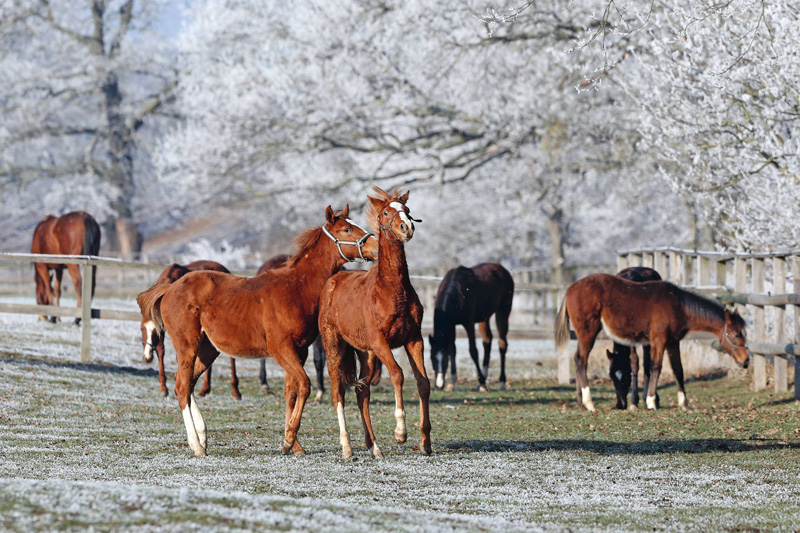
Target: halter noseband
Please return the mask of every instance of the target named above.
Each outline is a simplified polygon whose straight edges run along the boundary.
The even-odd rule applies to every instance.
[[[737,348],[741,348],[734,344],[729,335],[727,331],[727,319],[725,324],[720,345],[724,351],[725,349],[725,340],[730,344],[731,350],[727,353],[732,354]]]
[[[388,225],[382,225],[379,221],[379,226],[383,234],[389,242],[394,243],[402,242],[402,240],[397,236],[392,227],[392,224],[395,217],[402,212],[412,221],[417,222],[422,222],[422,219],[414,219],[410,214],[400,210],[396,210],[390,219]],[[394,241],[386,232],[388,229],[394,237]]]
[[[349,223],[365,232],[365,233],[362,237],[355,241],[344,241],[337,238],[331,233],[325,225],[321,226],[325,235],[331,239],[336,245],[341,257],[347,261],[354,261],[362,263],[370,261],[363,256],[363,247],[368,239],[371,237],[375,237],[372,233],[368,232],[352,220],[348,218],[349,219],[344,219]],[[351,245],[357,247],[359,257],[353,258],[346,256],[342,250],[341,245]]]

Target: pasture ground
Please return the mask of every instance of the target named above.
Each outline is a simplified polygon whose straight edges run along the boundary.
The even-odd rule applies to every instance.
[[[687,383],[691,412],[677,410],[674,385],[661,388],[662,411],[613,411],[614,395],[610,381],[595,379],[592,384],[598,415],[578,410],[573,386],[557,386],[551,342],[513,340],[509,350],[510,391],[478,394],[464,344],[459,345],[459,368],[464,379],[453,393],[433,392],[431,404],[434,455],[422,458],[417,449],[419,416],[413,376],[405,381],[410,442],[400,445],[392,441],[394,400],[386,377],[373,395],[373,421],[386,459],[375,461],[363,447],[354,393],[348,395],[347,416],[356,455],[350,460],[341,460],[336,417],[328,400],[308,404],[299,436],[309,455],[297,458],[278,453],[283,431],[282,374],[270,365],[272,395],[258,390],[256,361],[239,362],[243,401],[231,399],[226,358],[215,369],[211,396],[199,400],[210,431],[208,458],[194,458],[190,452],[174,395],[158,398],[155,366],[141,363],[137,323],[94,321],[92,363],[80,364],[78,354],[79,329],[67,324],[41,324],[32,316],[0,315],[0,529],[14,531],[46,530],[155,531],[201,530],[398,531],[564,531],[646,530],[791,531],[800,528],[800,408],[789,393],[751,392],[747,374],[707,375]],[[175,362],[169,345],[170,390]],[[131,308],[128,301],[102,307]],[[498,375],[494,358],[490,376]]]

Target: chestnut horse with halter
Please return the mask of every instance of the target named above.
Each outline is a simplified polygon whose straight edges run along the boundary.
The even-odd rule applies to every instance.
[[[592,274],[576,282],[569,287],[559,310],[554,330],[557,351],[563,349],[569,341],[569,322],[572,322],[578,341],[578,348],[574,356],[576,364],[576,385],[579,403],[590,411],[595,412],[590,393],[586,371],[588,356],[601,329],[614,341],[627,345],[650,344],[652,352],[651,377],[646,395],[646,404],[649,409],[656,409],[656,390],[665,349],[671,360],[680,361],[680,341],[690,332],[708,333],[719,339],[723,350],[732,356],[739,365],[746,368],[749,363],[749,352],[746,347],[745,322],[737,312],[731,313],[719,304],[663,281],[634,282],[608,274]],[[678,403],[682,409],[688,408],[683,383],[678,382]]]
[[[507,346],[508,319],[512,307],[514,291],[514,282],[510,273],[502,265],[495,263],[483,263],[470,268],[460,266],[447,272],[438,289],[434,308],[433,333],[429,338],[431,359],[436,376],[436,386],[451,392],[457,379],[456,364],[455,331],[458,324],[463,326],[468,336],[470,354],[475,364],[479,383],[477,389],[485,393],[489,366],[492,335],[489,320],[494,313],[499,336],[500,363],[499,390],[506,390],[505,361]],[[475,340],[474,323],[478,323],[484,347],[483,369],[479,363],[479,355]],[[451,369],[450,383],[445,387],[444,382],[449,362]]]
[[[149,363],[153,360],[154,352],[158,355],[160,395],[165,398],[168,394],[164,366],[164,338],[162,332],[157,331],[151,316],[145,316],[143,311],[141,325],[141,330],[143,350],[143,359],[145,363]],[[173,283],[189,272],[204,270],[230,273],[228,269],[219,263],[212,261],[193,261],[185,266],[174,263],[168,266],[161,272],[154,285],[169,284]],[[235,359],[230,357],[232,394],[235,399],[240,400],[241,396],[238,386],[238,378],[236,372]],[[197,394],[202,397],[210,392],[212,366],[208,367],[201,391]]]
[[[50,214],[38,224],[34,232],[31,254],[72,255],[98,255],[100,247],[101,234],[99,225],[91,215],[81,211],[75,211],[56,218]],[[79,265],[75,264],[43,263],[34,263],[35,269],[36,297],[38,305],[60,305],[61,285],[64,267],[66,268],[73,280],[77,297],[77,305],[80,309],[82,302],[82,278]],[[92,280],[91,294],[94,295],[96,279],[93,275]],[[54,272],[54,288],[51,284],[50,270]],[[50,322],[58,322],[58,317],[51,317]],[[80,324],[80,318],[75,318],[75,323]],[[39,320],[48,320],[42,314]],[[92,265],[93,273],[96,272],[96,267]]]
[[[397,442],[404,443],[407,438],[402,391],[404,376],[392,353],[393,348],[404,346],[417,383],[421,415],[420,428],[422,434],[419,449],[424,456],[431,453],[429,406],[430,386],[424,365],[424,346],[421,330],[423,307],[410,281],[404,246],[414,235],[414,225],[407,206],[408,193],[400,194],[396,189],[390,194],[374,186],[377,198],[370,196],[365,215],[372,230],[379,234],[378,263],[371,270],[341,272],[327,280],[320,297],[319,328],[327,354],[333,404],[337,410],[343,458],[353,456],[344,416],[344,394],[346,386],[354,384],[365,433],[366,446],[376,458],[384,457],[374,437],[369,412],[370,380],[373,376],[376,357],[387,367],[394,388],[396,403],[395,413],[396,425],[394,436]],[[358,351],[361,364],[360,377],[356,382],[354,349]]]
[[[309,346],[318,334],[317,319],[320,292],[326,280],[350,260],[373,260],[377,258],[377,240],[348,218],[349,208],[336,213],[328,205],[325,224],[307,229],[295,239],[298,250],[285,267],[250,278],[209,271],[191,272],[172,284],[154,287],[140,294],[137,299],[141,309],[152,316],[157,328],[168,332],[177,353],[178,362],[175,390],[186,428],[188,442],[195,455],[205,457],[207,448],[207,429],[193,392],[196,381],[221,352],[237,357],[256,358],[273,357],[285,371],[285,435],[281,448],[283,453],[303,454],[304,450],[297,440],[303,409],[310,391],[310,381],[303,368]]]
[[[638,408],[639,398],[638,382],[639,360],[635,347],[614,342],[612,351],[607,351],[607,355],[610,361],[609,374],[614,385],[617,398],[616,409],[634,409]],[[640,266],[627,267],[615,275],[635,282],[654,281],[662,280],[661,276],[652,268]],[[643,364],[645,376],[644,389],[647,390],[649,385],[651,364],[651,352],[650,345],[646,344],[643,347]],[[683,370],[680,359],[669,358],[670,363],[680,388],[683,389]],[[628,406],[627,397],[629,391],[631,391],[631,402]],[[656,392],[656,405],[659,406],[659,398]]]

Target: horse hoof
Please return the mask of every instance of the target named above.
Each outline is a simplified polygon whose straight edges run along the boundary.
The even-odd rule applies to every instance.
[[[406,442],[407,440],[407,434],[400,434],[396,433],[395,432],[394,437],[397,443],[402,444]]]
[[[352,448],[348,446],[348,447],[342,449],[342,457],[343,459],[347,459],[351,458],[353,454],[352,449]]]
[[[498,385],[498,390],[503,391],[507,390],[507,386],[505,382],[500,382]]]
[[[385,457],[384,456],[377,444],[374,444],[372,448],[372,453],[375,459],[382,459]]]
[[[630,404],[627,409],[629,411],[634,412],[638,411],[638,406],[634,404]]]
[[[475,389],[479,392],[483,392],[484,393],[489,392],[488,388],[484,385],[478,385],[477,389]]]
[[[284,455],[288,455],[293,452],[292,451],[292,446],[290,445],[284,440],[281,446],[281,451]]]
[[[432,453],[432,449],[430,445],[422,445],[421,443],[420,448],[420,453],[425,456],[430,456]]]
[[[166,390],[162,390],[164,391],[160,391],[160,393],[159,393],[162,398],[164,398],[168,397],[168,391]]]
[[[206,396],[211,391],[201,390],[197,395],[197,396],[202,397]]]
[[[194,450],[194,455],[197,457],[207,457],[207,453],[206,453],[205,449],[201,449],[197,450]]]
[[[321,390],[317,390],[315,397],[315,401],[317,402],[321,402],[323,394],[323,391]]]
[[[443,390],[446,392],[452,392],[454,389],[454,387],[452,383],[448,383],[444,388]]]
[[[232,394],[232,395],[235,400],[241,401],[242,397],[243,396],[239,393],[237,393]]]
[[[270,390],[269,385],[265,383],[263,384],[261,384],[261,390],[265,392],[269,392]]]

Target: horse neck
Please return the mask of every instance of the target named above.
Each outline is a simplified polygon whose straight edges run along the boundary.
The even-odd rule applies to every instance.
[[[683,303],[684,309],[684,313],[687,319],[687,326],[689,331],[704,332],[711,333],[718,337],[722,336],[726,323],[724,311],[720,317],[717,310],[694,295],[690,295]]]
[[[404,243],[400,242],[392,242],[385,236],[382,230],[379,236],[377,276],[382,279],[385,284],[392,285],[403,285],[410,284],[408,269],[404,247]]]
[[[455,337],[456,322],[454,314],[448,310],[436,308],[434,309],[433,328],[433,336],[434,338],[443,342],[451,342]]]
[[[296,280],[299,294],[307,296],[303,301],[313,301],[314,305],[318,305],[318,298],[327,279],[340,270],[346,261],[339,255],[332,241],[328,243],[326,238],[320,231],[320,236],[315,243],[298,253],[298,258],[291,267],[292,273],[292,279]]]

